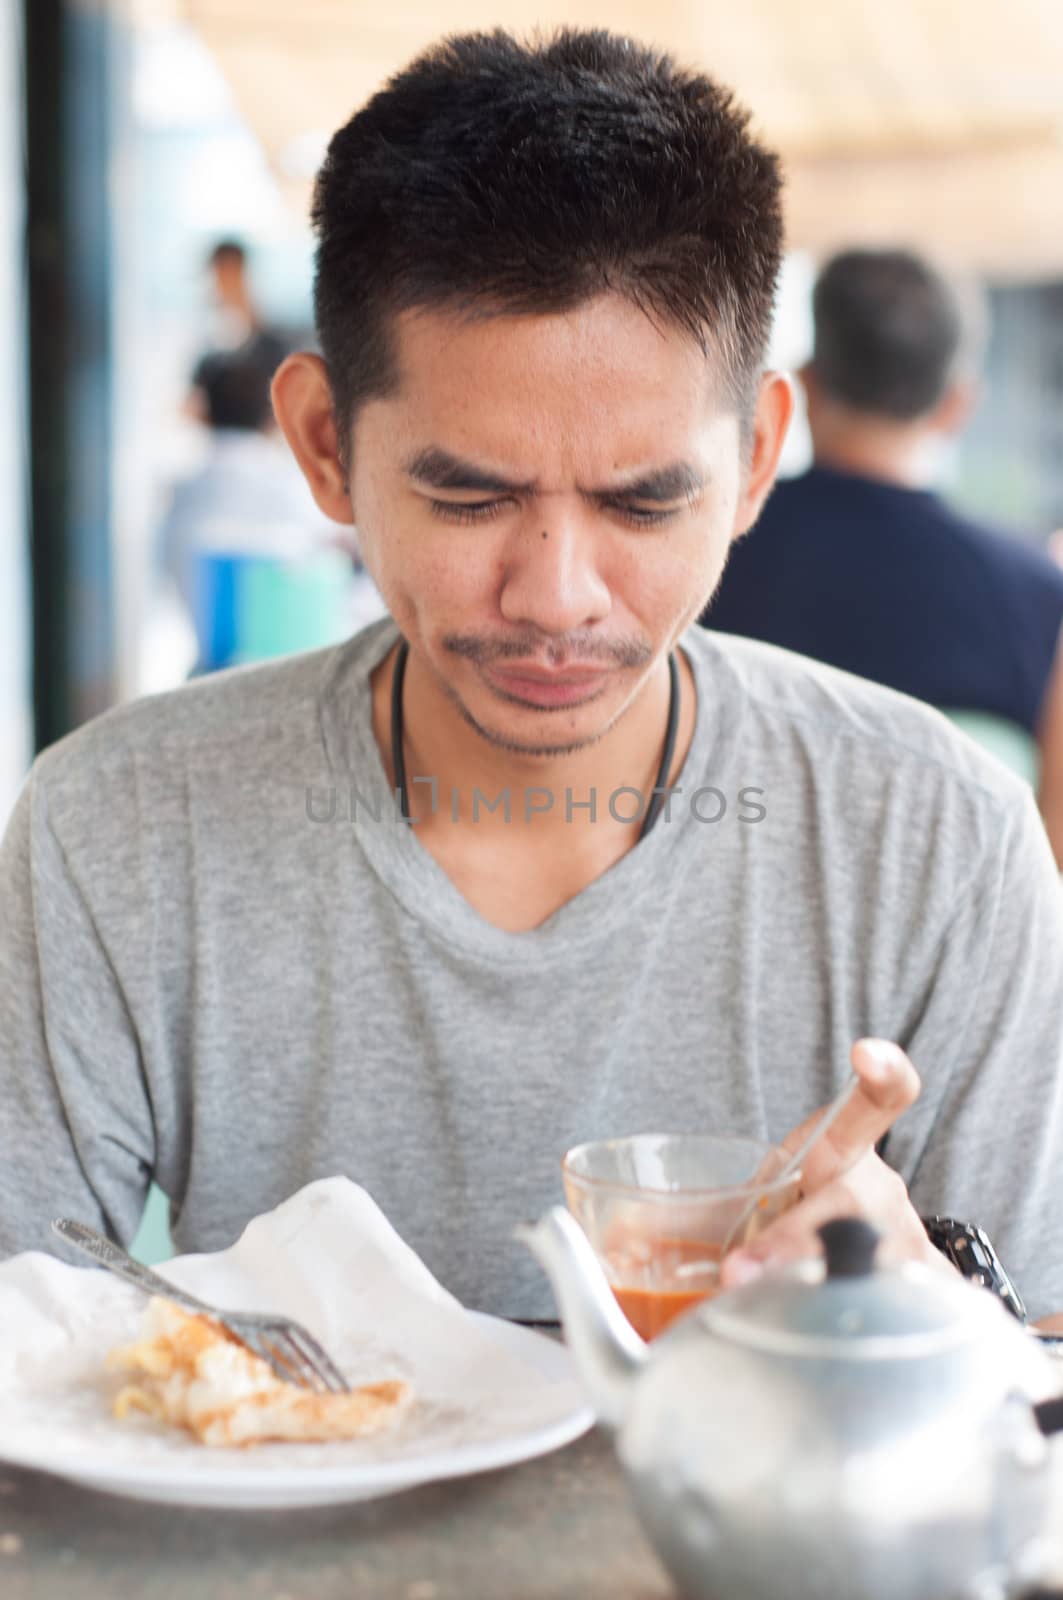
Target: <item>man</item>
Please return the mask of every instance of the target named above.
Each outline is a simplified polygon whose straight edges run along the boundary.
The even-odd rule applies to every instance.
[[[780,1138],[837,1091],[854,1063],[862,1088],[805,1171],[805,1199],[724,1271],[729,1282],[816,1248],[819,1222],[856,1209],[878,1224],[894,1254],[935,1260],[917,1212],[946,1209],[989,1228],[1036,1314],[1063,1303],[1054,1202],[1063,1143],[1061,937],[1051,857],[1026,791],[916,705],[750,643],[719,641],[691,626],[770,486],[792,403],[787,381],[762,369],[781,248],[779,170],[726,92],[626,39],[572,32],[532,48],[499,33],[450,40],[413,63],[334,136],[316,191],[316,310],[323,355],[292,355],[273,382],[277,416],[322,511],[359,529],[367,564],[393,614],[336,650],[213,680],[107,715],[39,759],[3,846],[0,1017],[6,1064],[0,1169],[0,1241],[6,1250],[39,1245],[54,1210],[77,1213],[129,1238],[152,1172],[173,1200],[179,1247],[212,1250],[308,1180],[339,1171],[364,1184],[411,1246],[466,1303],[520,1318],[554,1314],[546,1280],[512,1241],[512,1225],[557,1198],[560,1153],[586,1137],[673,1126]]]
[[[927,263],[904,251],[853,251],[838,255],[823,268],[813,293],[814,353],[803,373],[815,465],[801,477],[778,485],[751,535],[736,545],[719,588],[702,619],[706,626],[782,645],[950,710],[990,713],[1027,732],[1040,746],[1039,802],[1057,860],[1063,868],[1063,653],[1058,649],[1063,613],[1063,573],[1045,554],[973,522],[949,508],[930,488],[944,447],[971,413],[978,340],[976,308]]]
[[[269,560],[276,563],[275,590],[287,584],[290,602],[288,616],[271,630],[283,647],[286,634],[295,636],[289,651],[336,639],[357,605],[365,622],[382,614],[383,608],[370,579],[359,567],[348,578],[346,562],[327,552],[338,546],[354,559],[353,538],[319,511],[276,426],[269,394],[273,368],[252,345],[216,357],[202,379],[210,448],[198,469],[176,485],[161,533],[163,560],[197,632],[197,671],[209,671],[232,664],[253,642],[254,618],[241,614],[249,562]]]
[[[283,330],[270,324],[263,316],[256,302],[250,280],[246,247],[238,240],[227,238],[218,241],[211,251],[207,263],[210,274],[217,319],[215,348],[202,358],[193,382],[198,385],[211,359],[238,350],[244,355],[254,358],[272,374],[292,347],[290,336]]]

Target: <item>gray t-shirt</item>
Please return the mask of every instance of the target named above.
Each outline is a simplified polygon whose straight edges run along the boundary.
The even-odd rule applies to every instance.
[[[1029,791],[932,712],[907,699],[766,646],[692,630],[683,642],[699,686],[696,730],[668,816],[616,864],[533,932],[502,932],[471,907],[396,812],[371,728],[369,674],[396,638],[388,619],[336,649],[220,676],[107,714],[41,756],[22,795],[0,854],[0,1251],[47,1247],[50,1216],[70,1213],[131,1239],[152,1173],[173,1201],[175,1238],[182,1251],[224,1248],[249,1220],[313,1179],[341,1172],[365,1186],[425,1263],[468,1305],[519,1317],[553,1315],[547,1281],[511,1230],[560,1198],[559,1156],[580,1140],[643,1130],[730,1130],[775,1140],[833,1094],[847,1075],[851,1041],[868,1033],[900,1041],[924,1078],[924,1095],[894,1128],[887,1151],[922,1212],[941,1210],[985,1225],[1036,1314],[1063,1307],[1063,931],[1058,877]]]

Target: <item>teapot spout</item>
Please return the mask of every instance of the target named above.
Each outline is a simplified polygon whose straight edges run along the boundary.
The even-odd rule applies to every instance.
[[[647,1349],[620,1309],[592,1247],[581,1227],[566,1210],[558,1206],[547,1212],[538,1223],[521,1225],[514,1232],[529,1247],[549,1276],[559,1308],[566,1339],[599,1421],[614,1430],[619,1428],[627,1411],[634,1382],[647,1358]]]

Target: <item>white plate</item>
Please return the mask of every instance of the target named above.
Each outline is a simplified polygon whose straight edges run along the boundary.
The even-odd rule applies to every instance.
[[[337,1459],[350,1445],[259,1446],[247,1451],[204,1450],[179,1436],[182,1447],[169,1454],[136,1455],[135,1440],[125,1431],[130,1448],[117,1459],[112,1451],[72,1456],[52,1447],[43,1431],[38,1444],[23,1437],[13,1451],[0,1435],[0,1457],[12,1464],[45,1471],[91,1488],[136,1499],[199,1506],[252,1509],[293,1508],[353,1502],[393,1493],[421,1484],[500,1468],[553,1451],[585,1433],[593,1423],[593,1414],[585,1404],[570,1404],[562,1410],[544,1403],[542,1422],[500,1429],[496,1435],[443,1449],[419,1450],[416,1432],[411,1435],[409,1454],[393,1454],[386,1460],[373,1460],[366,1444],[361,1459]],[[563,1345],[531,1330],[483,1314],[469,1313],[482,1331],[548,1381],[568,1390],[574,1377],[570,1358]],[[305,1465],[292,1464],[293,1452],[305,1451]],[[284,1450],[283,1465],[278,1465],[277,1451]]]
[[[212,1451],[174,1434],[174,1452],[138,1455],[134,1449],[72,1455],[53,1447],[43,1433],[39,1443],[22,1438],[13,1451],[0,1434],[0,1457],[16,1466],[32,1467],[106,1493],[185,1506],[235,1507],[248,1510],[306,1506],[331,1506],[406,1490],[416,1485],[509,1466],[558,1449],[591,1428],[595,1416],[584,1403],[557,1408],[544,1400],[541,1422],[524,1420],[521,1427],[499,1427],[498,1435],[444,1448],[419,1450],[416,1429],[411,1430],[408,1451],[392,1451],[388,1459],[371,1459],[371,1445],[260,1445],[248,1451]],[[514,1324],[471,1311],[482,1331],[546,1380],[544,1398],[553,1384],[568,1390],[573,1382],[572,1361],[562,1344]],[[129,1447],[135,1444],[124,1424],[114,1423]]]

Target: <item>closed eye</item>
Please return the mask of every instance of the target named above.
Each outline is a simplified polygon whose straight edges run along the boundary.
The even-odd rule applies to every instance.
[[[499,514],[504,507],[510,503],[507,497],[479,502],[455,502],[430,499],[428,502],[433,514],[442,520],[462,524],[473,524],[486,521]]]
[[[444,501],[430,498],[428,502],[433,514],[441,520],[468,525],[489,521],[511,503],[509,496],[491,500],[475,502]],[[677,515],[680,507],[673,507],[648,509],[619,502],[602,501],[602,508],[616,514],[633,526],[643,528],[662,525]]]
[[[605,508],[616,512],[620,517],[636,527],[649,527],[661,525],[677,515],[678,508],[674,507],[652,510],[616,502],[605,502]]]

